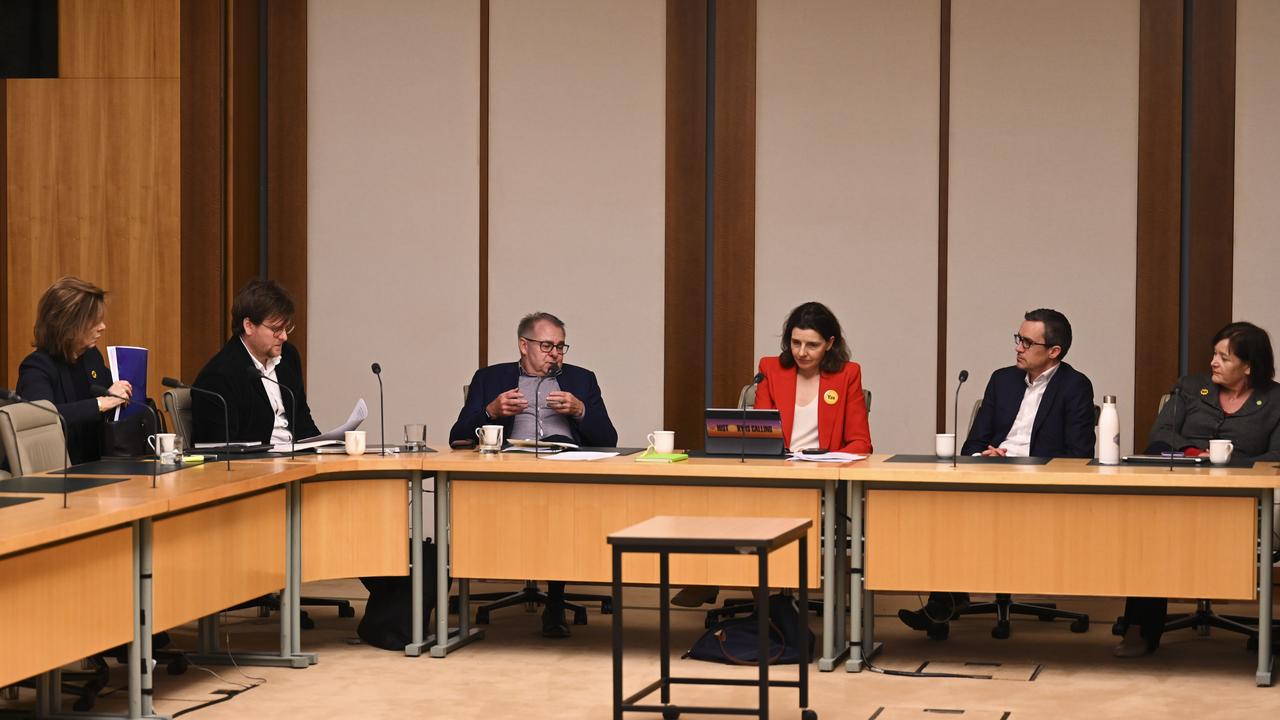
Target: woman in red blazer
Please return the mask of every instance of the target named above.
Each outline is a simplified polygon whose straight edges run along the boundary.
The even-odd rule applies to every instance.
[[[849,351],[837,319],[827,307],[817,302],[807,302],[794,309],[787,318],[782,335],[781,352],[777,357],[766,356],[760,360],[759,369],[765,377],[758,387],[754,408],[777,408],[780,412],[786,444],[792,451],[814,448],[870,455],[872,447],[860,366],[849,360]]]

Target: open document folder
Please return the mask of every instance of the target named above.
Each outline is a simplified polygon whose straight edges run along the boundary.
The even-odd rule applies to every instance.
[[[289,452],[293,450],[299,450],[315,448],[320,446],[344,442],[344,434],[349,431],[356,430],[368,416],[368,410],[364,399],[360,398],[356,402],[347,420],[336,428],[312,437],[298,440],[294,443],[283,443],[275,445],[271,448],[271,452]]]

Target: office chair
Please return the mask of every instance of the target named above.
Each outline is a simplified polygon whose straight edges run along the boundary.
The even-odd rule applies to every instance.
[[[189,452],[194,450],[191,391],[185,388],[165,390],[163,397],[164,407],[171,420],[174,431],[182,440],[184,446]],[[320,607],[336,607],[339,617],[354,617],[355,612],[349,601],[340,599],[303,596],[299,599],[303,606]],[[272,611],[280,611],[280,597],[276,594],[271,594],[239,604],[229,609],[242,609],[258,607],[264,615]],[[314,629],[315,623],[305,611],[300,611],[300,626],[304,629]]]
[[[730,598],[720,607],[706,612],[704,626],[708,629],[724,618],[752,612],[755,606],[753,598]],[[739,392],[738,410],[754,406],[757,387],[757,383],[751,383],[744,386]],[[808,609],[820,617],[823,613],[823,601],[819,599],[809,599]],[[837,493],[837,504],[840,508],[845,506],[843,493],[848,491],[842,482]],[[872,391],[864,388],[864,401],[869,415],[872,403]],[[843,520],[848,522],[852,519],[844,515],[843,511],[839,511]]]
[[[1206,599],[1196,599],[1196,609],[1189,613],[1172,614],[1167,617],[1164,632],[1194,627],[1201,636],[1208,636],[1212,627],[1244,635],[1248,638],[1246,644],[1249,649],[1256,649],[1258,638],[1258,618],[1254,617],[1217,614],[1213,609],[1212,600]],[[1120,636],[1124,636],[1129,627],[1122,614],[1116,620],[1112,627],[1112,634]],[[1163,394],[1158,403],[1157,416],[1170,398],[1170,394]],[[1280,549],[1272,554],[1273,563],[1280,561]],[[1272,627],[1280,627],[1280,621],[1275,621]]]
[[[1028,603],[1014,602],[1010,593],[997,593],[992,601],[972,604],[953,612],[952,620],[967,615],[995,613],[996,624],[991,631],[991,636],[996,639],[1007,639],[1011,633],[1010,618],[1011,614],[1031,615],[1046,623],[1058,619],[1072,619],[1069,629],[1074,633],[1082,633],[1087,632],[1090,620],[1088,614],[1057,609],[1056,602]],[[936,624],[927,631],[929,638],[937,640],[945,639],[949,633],[949,627],[947,623]],[[980,398],[975,403],[971,412],[968,429],[971,429],[982,403]],[[1095,404],[1095,428],[1100,414],[1100,407]]]
[[[547,593],[539,588],[536,581],[525,581],[524,587],[514,592],[501,592],[470,594],[469,600],[484,603],[476,610],[475,621],[477,625],[488,623],[491,611],[524,604],[527,612],[533,613],[538,605],[545,605],[548,598]],[[586,602],[600,602],[601,614],[612,614],[612,596],[565,592],[564,597],[564,609],[573,613],[573,624],[578,625],[587,625],[587,608],[577,603]],[[459,609],[457,596],[450,596],[448,612],[458,613]],[[462,388],[463,402],[466,402],[469,391],[469,384],[464,384]]]

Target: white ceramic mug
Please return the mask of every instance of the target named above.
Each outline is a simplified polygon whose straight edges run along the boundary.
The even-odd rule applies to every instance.
[[[939,433],[935,435],[935,452],[938,458],[951,458],[955,455],[956,447],[956,438],[954,433]]]
[[[157,433],[159,434],[148,436],[146,439],[148,445],[155,452],[162,455],[166,453],[172,454],[175,449],[175,443],[177,435],[174,433]]]
[[[1214,439],[1209,441],[1209,454],[1211,463],[1216,464],[1225,464],[1229,462],[1234,450],[1234,446],[1232,441],[1224,439]]]
[[[405,440],[405,445],[411,449],[418,449],[426,445],[426,426],[423,424],[407,424],[404,426]]]
[[[360,430],[354,430],[344,432],[344,442],[346,454],[355,456],[364,454],[366,449],[366,431]]]
[[[481,450],[489,450],[491,451],[500,449],[503,443],[503,439],[504,429],[502,425],[492,424],[488,424],[476,429],[476,435],[479,441],[479,446]]]
[[[674,431],[664,430],[656,430],[648,434],[647,439],[649,448],[654,452],[660,454],[673,454],[675,449],[674,440]]]

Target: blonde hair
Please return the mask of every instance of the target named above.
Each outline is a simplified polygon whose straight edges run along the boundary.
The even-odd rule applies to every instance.
[[[37,307],[33,346],[48,353],[55,358],[71,363],[77,359],[84,349],[78,345],[86,331],[105,317],[105,290],[73,276],[64,276],[53,283],[41,296]]]

